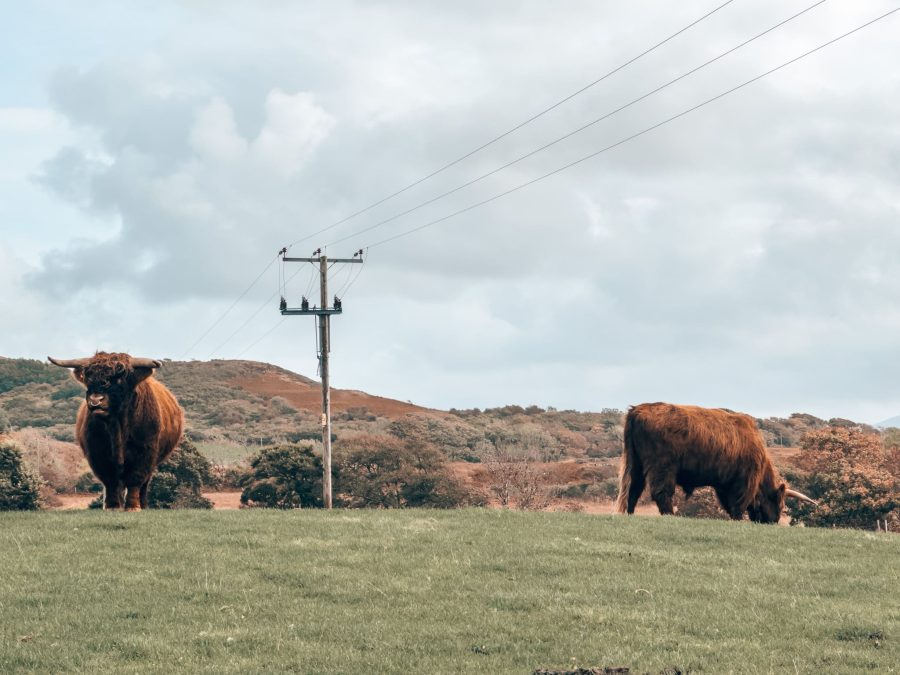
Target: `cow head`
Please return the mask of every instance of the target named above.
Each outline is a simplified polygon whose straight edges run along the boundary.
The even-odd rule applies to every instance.
[[[98,352],[93,357],[73,360],[57,360],[49,357],[50,362],[58,366],[70,368],[75,379],[86,386],[86,403],[91,416],[101,418],[116,415],[131,398],[137,385],[151,375],[155,368],[161,367],[161,362],[155,360],[133,358],[127,354]]]
[[[764,482],[751,503],[748,507],[748,513],[750,520],[760,523],[777,523],[783,511],[786,491],[786,485],[783,481],[778,486],[768,485]]]
[[[818,502],[798,491],[791,489],[783,482],[775,487],[768,485],[764,482],[754,499],[748,507],[748,515],[751,521],[762,523],[778,523],[783,512],[786,498],[793,498],[808,502],[818,506]]]

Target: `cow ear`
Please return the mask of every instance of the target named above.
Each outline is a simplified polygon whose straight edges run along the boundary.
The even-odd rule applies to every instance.
[[[777,496],[780,501],[784,499],[787,487],[785,482],[781,482],[781,483],[777,489]]]
[[[129,379],[133,385],[136,385],[143,381],[152,375],[155,369],[148,367],[134,367]]]
[[[74,367],[71,372],[73,378],[82,384],[85,384],[84,373],[84,369],[81,367]]]

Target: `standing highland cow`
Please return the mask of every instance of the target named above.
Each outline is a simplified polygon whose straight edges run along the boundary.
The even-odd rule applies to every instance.
[[[183,411],[170,391],[152,376],[154,369],[161,367],[161,361],[132,358],[129,354],[97,352],[94,357],[74,360],[49,360],[55,365],[71,368],[74,378],[86,386],[86,399],[82,404],[77,415],[75,433],[77,441],[94,473],[104,486],[104,509],[116,509],[124,506],[126,510],[139,510],[147,507],[147,494],[149,485],[157,466],[171,454],[181,439],[184,423]]]
[[[816,503],[808,497],[788,488],[781,480],[766,450],[754,419],[750,416],[723,409],[712,409],[663,403],[647,403],[632,407],[627,414],[624,435],[624,447],[617,507],[619,512],[632,514],[646,484],[661,514],[672,514],[675,486],[681,486],[688,498],[697,487],[712,486],[722,506],[732,519],[740,520],[746,511],[752,521],[764,523],[778,522],[784,507],[784,497],[793,497]]]

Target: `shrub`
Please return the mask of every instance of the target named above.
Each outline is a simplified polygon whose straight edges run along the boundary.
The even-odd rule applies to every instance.
[[[686,517],[712,519],[729,519],[728,515],[722,508],[713,488],[705,487],[695,490],[689,498],[678,492],[675,501],[678,510],[676,515]]]
[[[505,508],[514,505],[521,510],[540,510],[548,505],[552,496],[548,471],[539,464],[538,450],[500,441],[485,450],[484,470],[489,482],[488,486],[500,505]]]
[[[391,436],[362,435],[341,443],[339,457],[340,475],[339,486],[342,505],[353,507],[379,507],[383,508],[426,507],[449,508],[476,501],[450,473],[440,452],[430,445],[412,440],[405,443]]]
[[[40,508],[40,494],[41,482],[39,478],[24,465],[22,455],[18,447],[10,441],[0,442],[0,510],[36,510]]]
[[[191,508],[212,509],[212,502],[202,496],[201,491],[204,485],[213,484],[215,480],[212,471],[212,466],[208,459],[200,453],[191,440],[185,438],[169,458],[160,465],[150,485],[148,496],[148,508],[175,509]]]
[[[11,422],[9,417],[5,410],[0,406],[0,434],[8,433],[11,429]]]
[[[791,514],[808,525],[874,528],[876,520],[896,518],[900,507],[900,479],[891,472],[897,469],[891,465],[891,455],[885,449],[880,436],[858,428],[838,426],[807,433],[801,440],[801,452],[796,464],[803,473],[788,476],[789,480],[801,490],[820,503],[818,507],[803,502],[790,504]]]
[[[285,444],[263,449],[250,458],[249,472],[244,482],[241,497],[241,503],[248,506],[287,509],[317,507],[323,507],[322,486],[323,467],[321,458],[315,453],[311,445],[302,446]]]
[[[85,493],[85,492],[96,493],[103,491],[103,486],[97,479],[91,471],[83,473],[74,484],[74,489],[76,492]]]
[[[217,488],[225,490],[232,490],[242,488],[248,480],[250,475],[250,470],[248,466],[242,463],[238,463],[227,465],[214,465],[212,471]]]

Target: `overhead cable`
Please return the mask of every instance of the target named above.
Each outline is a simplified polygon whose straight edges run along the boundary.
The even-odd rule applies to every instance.
[[[462,184],[401,212],[338,239],[328,244],[330,247],[385,225],[479,182],[529,158],[619,113],[716,62],[817,7],[828,0],[818,0],[817,2],[729,49],[617,108],[529,152],[499,166]]]
[[[473,156],[588,90],[672,40],[733,2],[735,0],[727,0],[677,31],[591,82],[554,103],[470,151],[443,165],[439,168],[396,191],[337,221],[317,231],[303,237],[291,243],[290,247],[324,233],[384,203]]]
[[[731,94],[763,78],[803,59],[900,11],[899,6],[853,29],[738,85],[662,121],[581,158],[491,197],[439,218],[368,245],[368,248],[373,248],[435,225],[492,202],[575,166],[635,139]]]

